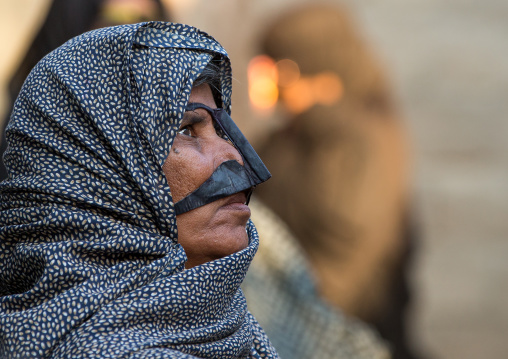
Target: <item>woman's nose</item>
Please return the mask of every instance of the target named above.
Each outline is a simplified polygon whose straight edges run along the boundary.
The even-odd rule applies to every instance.
[[[235,160],[243,166],[244,164],[243,159],[239,152],[230,141],[224,139],[218,136],[214,141],[214,169],[218,167],[222,163],[229,160]]]

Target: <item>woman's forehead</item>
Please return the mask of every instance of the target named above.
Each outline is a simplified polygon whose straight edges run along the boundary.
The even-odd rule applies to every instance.
[[[205,83],[199,85],[192,88],[189,98],[188,103],[201,103],[206,105],[212,108],[217,108],[210,86]]]

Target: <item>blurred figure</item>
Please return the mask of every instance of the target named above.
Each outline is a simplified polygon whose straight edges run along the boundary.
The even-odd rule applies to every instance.
[[[6,113],[6,117],[1,125],[2,133],[0,144],[0,182],[8,176],[2,158],[7,146],[5,135],[5,129],[8,123],[14,102],[26,78],[34,66],[47,54],[71,38],[91,29],[108,26],[152,20],[170,21],[164,7],[160,0],[53,0],[45,20],[30,46],[24,58],[10,80],[8,86],[10,105]]]
[[[278,105],[285,114],[280,129],[256,148],[274,177],[258,189],[252,217],[260,233],[261,246],[243,286],[251,311],[255,314],[282,358],[370,358],[387,357],[387,347],[394,358],[419,358],[409,343],[406,313],[410,298],[406,279],[414,233],[410,216],[409,162],[407,136],[395,107],[387,82],[375,58],[371,55],[344,12],[336,8],[313,6],[291,12],[276,21],[267,31],[262,41],[260,62],[273,59]],[[385,343],[377,337],[372,327],[381,335]],[[255,75],[263,71],[251,70]],[[358,319],[372,326],[366,327]]]

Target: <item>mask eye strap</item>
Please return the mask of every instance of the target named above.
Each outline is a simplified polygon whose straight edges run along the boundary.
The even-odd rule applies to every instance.
[[[186,113],[188,111],[193,111],[199,108],[202,108],[206,110],[211,113],[213,118],[216,119],[217,115],[217,112],[223,111],[223,108],[212,108],[202,103],[194,102],[190,103],[188,103],[185,109]]]
[[[212,108],[208,106],[201,103],[189,103],[186,107],[185,111],[187,112],[189,111],[193,111],[199,108],[202,108],[209,112],[212,117],[212,118],[219,126],[223,133],[233,145],[240,153],[243,156],[241,152],[229,137],[227,133],[224,129],[222,125],[220,120],[221,116],[221,113],[225,110],[222,108]]]
[[[194,111],[195,109],[202,108],[208,111],[212,116],[214,120],[218,123],[222,130],[232,142],[243,158],[245,166],[260,183],[269,179],[271,175],[262,161],[253,148],[226,111],[222,108],[218,108],[214,109],[201,103],[189,103],[186,107],[185,111]]]

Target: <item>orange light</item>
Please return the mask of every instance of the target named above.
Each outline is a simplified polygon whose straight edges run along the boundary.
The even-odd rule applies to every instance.
[[[299,67],[297,63],[289,59],[284,59],[277,62],[276,64],[278,72],[278,85],[282,87],[287,87],[293,85],[300,77],[300,71]]]
[[[285,105],[290,112],[297,114],[303,112],[313,106],[315,102],[313,94],[312,80],[303,77],[298,80],[291,86],[287,88],[285,88],[282,94]]]
[[[249,96],[250,100],[254,108],[264,111],[272,109],[277,103],[279,93],[277,85],[278,77],[277,68],[273,59],[265,55],[255,56],[249,63],[248,68]]]
[[[266,55],[260,55],[251,59],[248,66],[248,72],[249,80],[253,78],[264,77],[270,78],[276,83],[278,79],[277,68],[273,59]]]
[[[257,108],[261,110],[268,110],[274,107],[277,101],[278,97],[278,90],[277,86],[275,82],[267,78],[256,78],[249,86],[249,95],[252,105]]]
[[[338,101],[342,98],[344,91],[343,84],[339,76],[332,72],[323,72],[314,76],[312,83],[314,97],[316,102],[325,105],[331,105]]]
[[[269,112],[275,107],[280,96],[286,108],[292,113],[297,114],[305,111],[317,104],[328,105],[332,105],[337,102],[343,97],[344,91],[343,83],[340,77],[333,72],[329,71],[321,72],[313,76],[301,76],[300,70],[298,64],[292,60],[288,59],[281,60],[276,63],[272,58],[266,55],[260,55],[255,57],[249,62],[248,69],[249,96],[251,104],[256,110],[264,112]]]

